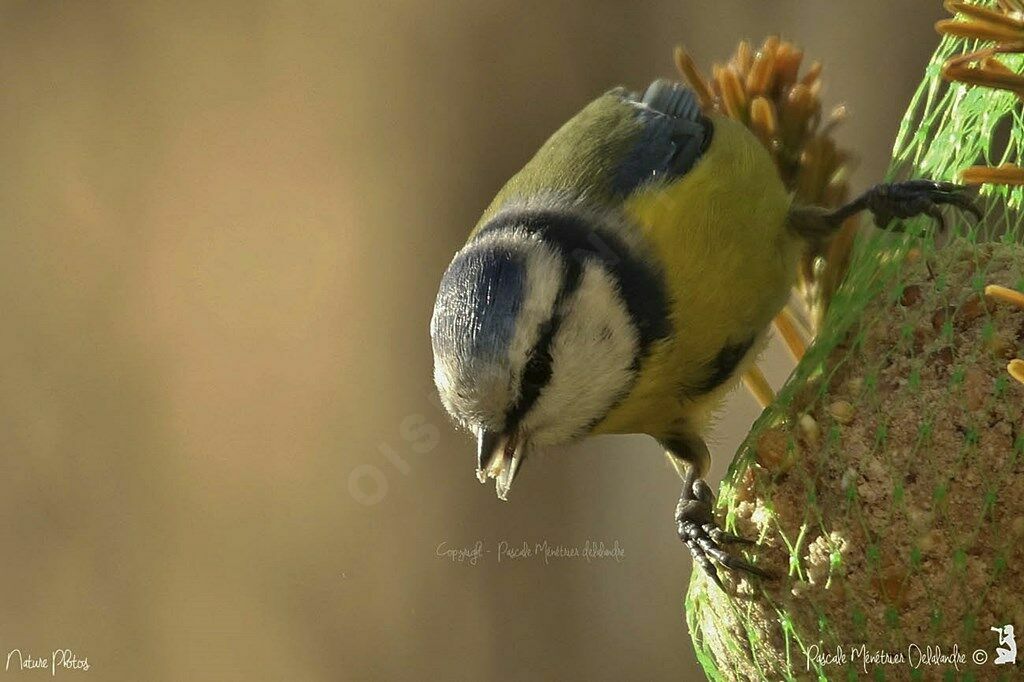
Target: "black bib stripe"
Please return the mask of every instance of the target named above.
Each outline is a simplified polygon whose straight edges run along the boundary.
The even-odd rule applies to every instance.
[[[734,344],[727,344],[720,349],[716,356],[708,366],[709,376],[698,388],[698,394],[707,393],[720,386],[731,377],[740,363],[753,345],[755,339],[752,337],[744,341]]]

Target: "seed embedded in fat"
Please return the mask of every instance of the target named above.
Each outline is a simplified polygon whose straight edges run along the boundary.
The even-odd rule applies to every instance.
[[[820,429],[815,419],[810,415],[805,413],[800,416],[799,423],[800,427],[810,445],[818,445],[820,434]]]
[[[853,421],[855,411],[853,405],[847,401],[843,400],[839,400],[832,403],[829,407],[830,414],[838,421],[843,424],[848,424]]]
[[[1013,359],[1007,366],[1007,370],[1011,376],[1019,382],[1024,383],[1024,360],[1018,359]]]

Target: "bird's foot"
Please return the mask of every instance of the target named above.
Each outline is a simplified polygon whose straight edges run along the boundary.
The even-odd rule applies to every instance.
[[[765,578],[773,578],[772,574],[722,549],[721,545],[727,543],[754,544],[754,541],[723,531],[715,522],[713,516],[714,495],[704,479],[696,478],[691,481],[686,481],[676,509],[675,518],[680,539],[687,545],[695,562],[720,588],[724,589],[713,560],[727,569],[742,571]]]
[[[941,211],[941,205],[951,205],[972,214],[977,220],[981,220],[983,214],[967,193],[968,187],[954,183],[918,179],[900,182],[875,185],[849,205],[865,208],[871,212],[878,227],[885,229],[893,219],[904,219],[926,214],[938,222],[940,230],[945,230],[946,224]]]

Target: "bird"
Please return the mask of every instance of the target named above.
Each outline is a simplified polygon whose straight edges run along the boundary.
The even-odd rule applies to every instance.
[[[476,474],[482,483],[493,477],[498,497],[504,501],[529,452],[602,434],[646,434],[658,440],[683,482],[674,517],[676,531],[696,562],[721,587],[717,566],[769,579],[771,574],[725,547],[752,541],[724,531],[713,518],[714,496],[706,479],[711,457],[704,438],[711,417],[743,371],[765,347],[769,325],[788,299],[804,249],[833,235],[846,218],[867,209],[881,226],[924,213],[942,222],[941,206],[952,205],[979,215],[962,185],[921,179],[877,185],[836,210],[798,203],[785,187],[764,145],[741,123],[701,107],[695,91],[678,82],[658,78],[640,94],[618,86],[597,97],[561,126],[498,192],[442,275],[430,323],[434,382],[443,405],[456,424],[476,436]]]

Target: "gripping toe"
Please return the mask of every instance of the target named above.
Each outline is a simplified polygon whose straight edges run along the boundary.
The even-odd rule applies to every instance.
[[[731,543],[752,545],[754,541],[723,531],[714,521],[712,512],[713,500],[709,486],[701,479],[697,478],[689,485],[684,485],[676,511],[677,531],[681,541],[686,545],[694,559],[695,564],[701,568],[715,584],[722,588],[722,582],[715,564],[729,570],[743,572],[765,578],[774,577],[771,573],[742,558],[723,549],[721,545]]]
[[[879,227],[886,228],[893,219],[906,219],[921,215],[928,215],[936,221],[941,229],[945,229],[945,222],[941,210],[942,205],[949,205],[970,213],[979,221],[983,215],[968,193],[968,187],[952,183],[918,179],[895,183],[877,185],[861,196],[865,207],[871,211]]]

